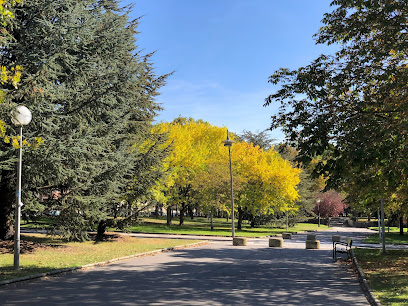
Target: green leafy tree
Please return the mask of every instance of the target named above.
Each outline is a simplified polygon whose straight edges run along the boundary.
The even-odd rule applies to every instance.
[[[19,62],[24,67],[20,89],[10,94],[15,103],[22,102],[33,111],[33,121],[26,129],[28,138],[44,134],[44,144],[35,150],[25,152],[24,179],[23,197],[26,209],[36,210],[41,204],[61,212],[58,218],[58,228],[65,237],[74,240],[86,239],[86,231],[93,228],[102,220],[106,219],[109,207],[119,200],[128,185],[140,159],[133,144],[143,142],[150,131],[152,120],[160,108],[154,99],[165,80],[165,76],[155,76],[149,56],[142,56],[137,48],[135,38],[138,20],[129,20],[129,11],[121,9],[115,0],[98,1],[94,0],[77,1],[71,0],[26,0],[21,8],[17,8],[15,16],[15,26],[11,32],[17,42],[1,50],[3,63]],[[2,205],[11,206],[13,191],[10,187],[14,179],[13,169],[3,167],[1,175],[1,198],[5,200]],[[1,152],[11,152],[11,146],[2,143]],[[39,203],[40,195],[48,195],[47,202]],[[12,159],[11,154],[5,153],[2,160]],[[0,237],[5,239],[3,231]]]
[[[315,173],[327,177],[327,188],[340,188],[349,193],[356,193],[349,188],[362,188],[361,197],[373,199],[377,201],[381,198],[390,198],[406,180],[408,171],[407,158],[407,131],[408,121],[407,87],[408,77],[406,44],[407,40],[406,21],[408,17],[408,7],[405,1],[390,1],[386,0],[370,1],[339,0],[331,2],[335,8],[333,12],[325,14],[323,21],[324,25],[316,35],[317,43],[326,44],[339,44],[339,51],[332,55],[322,55],[308,65],[293,71],[282,69],[275,72],[268,80],[274,84],[281,84],[280,89],[266,99],[265,105],[276,102],[281,104],[279,113],[273,117],[272,128],[282,127],[290,144],[298,149],[299,153],[296,159],[307,165],[317,156],[324,156],[314,169]]]
[[[275,140],[275,139],[271,138],[267,133],[267,131],[258,132],[258,131],[254,133],[253,132],[244,130],[240,136],[239,137],[244,141],[248,143],[252,143],[254,146],[258,146],[263,149],[267,150],[271,149]]]
[[[98,238],[102,239],[107,226],[123,229],[127,226],[136,221],[140,213],[148,208],[158,204],[164,197],[159,187],[161,182],[165,177],[165,171],[163,162],[170,152],[169,146],[165,145],[167,138],[167,134],[162,134],[150,133],[142,144],[135,144],[131,150],[135,155],[136,160],[133,169],[125,178],[128,184],[124,189],[120,197],[121,201],[113,201],[109,206],[109,218],[100,220],[98,227]]]
[[[313,211],[316,203],[316,194],[320,193],[325,187],[325,181],[322,176],[315,177],[313,174],[313,169],[320,159],[313,159],[309,165],[305,165],[295,162],[298,152],[294,149],[284,144],[279,144],[278,150],[282,158],[291,162],[295,166],[296,166],[302,170],[299,175],[300,181],[297,187],[299,198],[296,202],[297,210],[290,213],[289,224],[295,224],[305,220],[315,215]]]

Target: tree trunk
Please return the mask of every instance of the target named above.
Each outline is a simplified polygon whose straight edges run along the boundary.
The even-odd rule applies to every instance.
[[[156,204],[155,207],[155,218],[158,218],[159,216],[159,204]]]
[[[105,232],[107,227],[112,227],[117,226],[117,225],[113,219],[109,219],[105,220],[101,220],[98,225],[97,232],[96,240],[98,241],[102,241],[104,237]]]
[[[237,229],[240,230],[242,229],[242,223],[244,212],[241,207],[238,207],[238,222]]]
[[[106,230],[107,224],[106,220],[101,220],[98,225],[97,232],[96,240],[98,241],[102,241],[103,239],[104,234]]]
[[[404,231],[403,218],[402,213],[399,218],[400,236],[401,235],[405,234],[404,233]]]
[[[188,206],[184,204],[182,204],[182,206],[180,210],[180,220],[179,224],[181,227],[184,223],[184,215]]]
[[[194,218],[194,214],[193,210],[189,204],[188,209],[188,210],[191,220],[195,219]]]
[[[15,201],[15,187],[13,183],[14,179],[15,171],[9,171],[3,170],[1,174],[0,189],[0,240],[5,240],[10,239],[14,236],[13,219],[12,221],[13,213],[13,204]]]
[[[253,214],[251,214],[250,219],[250,227],[253,228],[255,227],[255,218]]]
[[[214,229],[213,224],[213,213],[212,208],[210,212],[211,226],[211,230],[213,230]]]
[[[171,226],[172,222],[172,208],[173,207],[169,206],[167,208],[167,226]]]

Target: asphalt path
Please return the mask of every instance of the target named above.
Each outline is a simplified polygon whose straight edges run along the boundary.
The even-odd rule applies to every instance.
[[[268,248],[268,239],[249,239],[247,246],[242,247],[232,246],[231,239],[221,238],[215,239],[208,244],[119,262],[82,271],[0,287],[0,305],[134,305],[296,305],[369,305],[350,266],[341,261],[333,263],[331,235],[336,234],[355,239],[357,244],[368,234],[369,230],[344,228],[336,228],[330,231],[316,233],[317,239],[321,241],[321,250],[305,250],[306,234],[296,234],[292,240],[284,240],[284,248]],[[172,238],[191,238],[185,236],[179,237]]]

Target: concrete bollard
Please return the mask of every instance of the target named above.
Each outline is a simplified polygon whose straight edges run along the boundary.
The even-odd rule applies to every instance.
[[[310,241],[315,241],[316,239],[316,234],[308,234],[307,237],[307,239],[305,240]]]
[[[320,241],[318,240],[307,240],[306,243],[306,249],[320,249]]]
[[[282,238],[285,239],[292,239],[292,233],[282,233]]]
[[[270,238],[269,241],[269,247],[281,247],[279,248],[283,247],[283,239],[281,238]]]
[[[340,242],[341,240],[341,236],[339,235],[332,235],[332,242]]]
[[[236,246],[246,246],[247,244],[247,239],[245,238],[238,237],[234,237],[233,240],[233,245]]]

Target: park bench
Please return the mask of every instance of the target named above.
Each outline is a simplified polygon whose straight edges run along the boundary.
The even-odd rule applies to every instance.
[[[351,259],[351,252],[352,242],[353,242],[351,238],[348,238],[346,242],[334,242],[333,256],[335,261],[337,260],[337,253],[340,253],[347,254],[349,259],[350,257]]]

